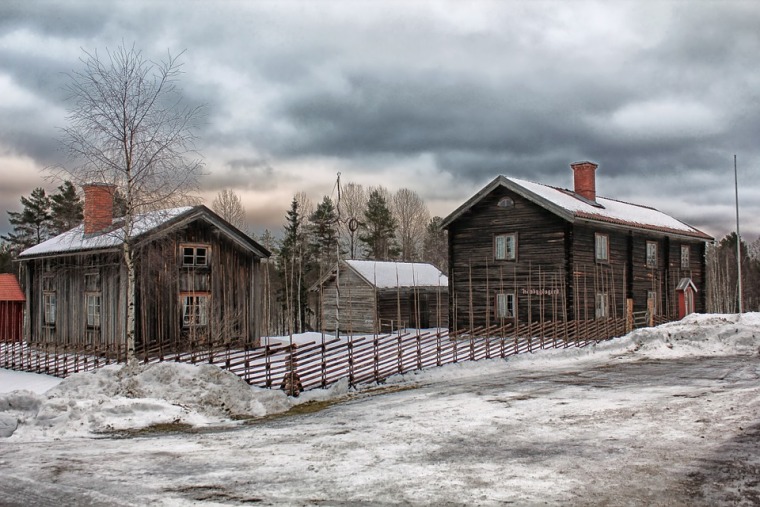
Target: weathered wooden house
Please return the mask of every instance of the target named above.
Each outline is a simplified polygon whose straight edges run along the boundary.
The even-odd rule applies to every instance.
[[[136,343],[138,350],[154,348],[181,349],[189,343],[230,342],[256,345],[260,336],[261,314],[260,263],[270,252],[203,205],[150,212],[136,218],[133,232],[136,267]],[[124,345],[127,300],[126,289],[127,272],[122,258],[123,232],[121,221],[112,217],[112,186],[94,184],[85,186],[85,211],[82,225],[22,252],[19,257],[22,283],[25,289],[28,320],[24,338],[29,341],[84,346],[105,349]]]
[[[310,288],[310,306],[316,321],[315,328],[331,332],[337,330],[349,333],[372,333],[387,332],[403,328],[444,328],[448,326],[448,283],[446,275],[430,264],[374,261],[347,260],[339,262],[337,266]]]
[[[634,312],[648,312],[649,316],[680,318],[684,313],[705,311],[705,248],[710,236],[653,208],[596,196],[595,179],[596,164],[589,162],[573,163],[574,190],[562,189],[500,175],[448,216],[441,225],[448,230],[450,324],[455,331],[502,323],[626,318],[629,322]],[[685,302],[679,306],[679,297]]]
[[[13,274],[3,273],[0,276],[0,342],[18,342],[22,339],[25,298],[17,279]]]

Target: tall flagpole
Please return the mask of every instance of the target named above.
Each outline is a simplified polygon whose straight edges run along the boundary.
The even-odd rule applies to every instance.
[[[736,213],[736,225],[737,245],[736,249],[737,255],[737,261],[738,271],[737,275],[738,285],[738,302],[739,314],[743,314],[742,285],[742,274],[741,251],[741,240],[739,224],[739,210],[738,187],[737,160],[736,154],[734,157],[735,187]]]

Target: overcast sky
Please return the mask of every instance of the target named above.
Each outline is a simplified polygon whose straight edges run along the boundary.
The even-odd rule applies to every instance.
[[[570,163],[587,159],[599,164],[596,192],[600,195],[653,206],[720,238],[735,227],[733,154],[738,156],[743,237],[752,242],[760,231],[760,2],[382,2],[211,2],[109,2],[4,0],[0,5],[0,233],[8,232],[7,210],[20,210],[19,198],[38,186],[55,189],[45,178],[44,168],[63,162],[59,129],[67,125],[66,75],[81,68],[82,49],[102,51],[133,42],[151,59],[186,50],[181,85],[188,102],[205,104],[207,115],[198,146],[209,173],[200,181],[207,205],[221,189],[231,188],[242,196],[252,231],[280,230],[293,193],[305,190],[315,201],[332,194],[338,171],[343,181],[415,190],[425,199],[433,214],[445,216],[500,173],[562,187],[572,187]]]

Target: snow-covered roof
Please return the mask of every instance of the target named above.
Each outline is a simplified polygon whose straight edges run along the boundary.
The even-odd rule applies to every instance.
[[[114,224],[115,228],[100,234],[85,235],[83,224],[37,245],[24,250],[18,257],[22,257],[88,250],[104,249],[117,247],[123,244],[124,232],[117,219]],[[135,218],[132,236],[136,237],[151,231],[171,220],[193,209],[192,207],[181,207],[176,208],[149,212],[139,215]]]
[[[414,263],[373,261],[347,260],[345,263],[371,284],[378,288],[415,287],[448,287],[448,278],[433,265],[424,263]]]
[[[443,227],[447,226],[498,186],[504,186],[569,221],[582,220],[596,221],[625,226],[695,237],[707,240],[714,239],[701,231],[654,208],[597,196],[595,204],[579,196],[573,191],[510,177],[499,176],[444,220]]]

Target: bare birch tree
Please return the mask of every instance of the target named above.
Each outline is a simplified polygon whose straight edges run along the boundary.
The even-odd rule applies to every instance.
[[[212,209],[220,216],[228,222],[243,231],[246,231],[245,218],[245,210],[240,196],[230,189],[225,189],[218,193],[212,203]]]
[[[401,260],[407,262],[418,261],[421,257],[423,242],[427,225],[430,219],[430,214],[425,203],[417,193],[407,188],[400,188],[393,196],[391,203],[392,210],[398,224],[397,233],[398,241],[401,251]]]
[[[121,46],[102,57],[96,52],[85,52],[81,59],[84,69],[70,74],[71,81],[67,88],[70,95],[69,126],[63,129],[63,143],[70,156],[69,165],[52,169],[54,176],[64,174],[76,184],[96,182],[111,184],[124,200],[125,214],[115,232],[122,241],[123,261],[127,271],[125,340],[128,358],[133,364],[135,351],[136,255],[134,233],[141,213],[187,203],[190,193],[197,189],[197,184],[203,165],[194,147],[195,134],[201,115],[201,108],[186,105],[177,85],[182,66],[177,57],[168,54],[165,60],[154,62],[149,60],[134,46],[128,47]]]
[[[368,193],[362,185],[354,183],[348,183],[341,189],[341,198],[339,204],[340,226],[340,232],[345,251],[347,251],[350,258],[355,259],[361,256],[361,252],[357,252],[358,242],[357,237],[358,223],[362,218],[366,209],[368,198]]]

